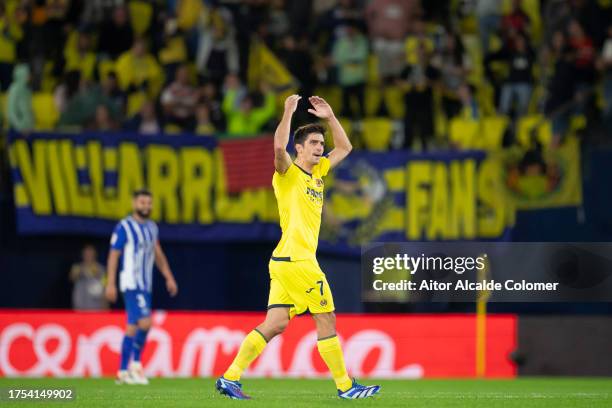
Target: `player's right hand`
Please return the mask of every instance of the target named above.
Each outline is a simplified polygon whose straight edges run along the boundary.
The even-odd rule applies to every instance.
[[[301,98],[301,96],[297,95],[290,95],[285,101],[285,112],[288,113],[292,114],[296,111],[298,103]]]
[[[107,285],[106,287],[105,294],[108,301],[112,303],[116,302],[117,298],[117,290],[115,286],[116,285]]]

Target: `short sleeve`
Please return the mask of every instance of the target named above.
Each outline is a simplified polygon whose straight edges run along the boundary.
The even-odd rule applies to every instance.
[[[330,169],[330,160],[326,157],[321,157],[321,158],[318,165],[319,167],[319,172],[321,176],[322,177],[326,176],[328,173]]]
[[[299,170],[296,164],[292,163],[284,174],[279,173],[276,169],[275,174],[278,178],[283,180],[284,181],[294,179],[298,174],[299,176]]]
[[[122,250],[126,243],[127,238],[125,229],[120,222],[115,228],[111,237],[110,246],[111,244],[111,249]]]
[[[153,235],[153,240],[156,241],[160,240],[159,239],[159,230],[157,225],[155,222],[151,221],[151,230],[154,236]]]

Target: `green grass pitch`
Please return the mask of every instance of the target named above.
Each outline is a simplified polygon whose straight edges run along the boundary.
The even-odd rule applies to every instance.
[[[214,389],[214,379],[152,379],[150,386],[139,386],[115,385],[113,379],[13,379],[1,378],[0,387],[5,397],[7,388],[73,388],[76,395],[76,401],[60,402],[27,401],[11,402],[0,400],[0,407],[72,407],[115,407],[120,408],[139,407],[193,407],[206,408],[242,406],[252,408],[346,407],[351,404],[365,407],[440,408],[461,407],[506,408],[549,407],[560,408],[564,407],[607,408],[612,407],[612,379],[578,379],[524,378],[513,380],[397,380],[363,381],[364,384],[377,383],[382,385],[381,394],[374,398],[357,401],[338,400],[331,380],[261,379],[244,379],[244,390],[254,398],[250,401],[234,401],[218,395]]]

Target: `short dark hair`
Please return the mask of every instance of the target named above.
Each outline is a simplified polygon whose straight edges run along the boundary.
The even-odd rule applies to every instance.
[[[145,196],[152,197],[152,192],[145,188],[142,188],[134,191],[132,196],[134,199],[139,197],[140,196]]]
[[[314,123],[316,124],[310,124],[304,125],[296,129],[294,133],[294,144],[298,144],[303,145],[307,138],[309,134],[315,133],[319,133],[325,136],[325,132],[326,130],[324,126]]]

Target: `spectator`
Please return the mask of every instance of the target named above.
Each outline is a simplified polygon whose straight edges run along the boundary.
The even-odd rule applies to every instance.
[[[585,117],[592,117],[595,110],[595,98],[593,97],[596,77],[595,65],[596,51],[592,39],[585,33],[584,29],[577,20],[572,20],[568,27],[570,48],[573,50],[574,72],[576,87],[576,103],[572,113],[580,115],[585,113]]]
[[[462,109],[461,113],[463,117],[468,119],[477,120],[480,118],[480,111],[477,103],[474,97],[474,88],[468,84],[464,84],[458,88],[458,97],[461,103]]]
[[[188,33],[192,31],[195,27],[202,15],[206,11],[204,2],[200,0],[173,0],[172,2],[175,10],[177,27],[181,30]]]
[[[362,118],[365,114],[364,102],[365,98],[364,92],[367,73],[368,45],[366,37],[359,32],[355,26],[349,26],[346,30],[346,34],[338,38],[333,48],[332,57],[338,71],[338,82],[342,89],[343,110],[342,115],[354,118]],[[352,110],[351,103],[352,98],[356,98],[359,108],[356,112]]]
[[[514,112],[520,116],[525,115],[528,109],[533,83],[532,71],[535,58],[534,53],[527,43],[526,37],[517,33],[513,47],[505,46],[499,51],[488,56],[486,60],[489,62],[495,60],[503,60],[507,62],[509,67],[509,74],[502,86],[501,93],[499,111],[505,115],[509,115],[514,104],[516,103]]]
[[[65,63],[64,72],[80,70],[81,78],[88,81],[92,81],[96,73],[95,71],[97,67],[97,57],[92,47],[90,34],[84,31],[79,31],[76,35],[76,40],[71,45],[70,43],[65,47],[64,54]]]
[[[122,54],[128,51],[134,40],[134,34],[129,19],[128,12],[125,6],[118,6],[113,9],[111,20],[106,20],[101,24],[99,32],[99,38],[98,51],[105,57],[115,60]],[[96,0],[90,2],[94,3]]]
[[[445,38],[443,48],[432,58],[431,65],[439,71],[441,75],[442,97],[442,105],[447,118],[451,118],[459,114],[462,108],[462,102],[459,96],[459,89],[466,86],[466,78],[471,66],[469,58],[465,52],[462,44],[457,34],[447,34]],[[466,92],[464,88],[463,92]]]
[[[166,123],[177,125],[184,131],[190,131],[194,129],[194,117],[195,109],[198,99],[198,92],[196,88],[191,85],[187,66],[182,66],[177,69],[175,80],[166,87],[162,93],[161,98],[161,103],[164,113]]]
[[[239,101],[240,82],[238,78],[230,75],[226,81],[226,91],[222,106],[224,112],[227,119],[227,133],[235,135],[254,135],[260,132],[265,124],[274,116],[275,110],[275,96],[266,85],[262,85],[262,91],[264,98],[263,106],[259,107],[254,107],[254,96],[250,94],[243,95]]]
[[[175,19],[170,19],[165,23],[162,47],[158,54],[160,62],[163,66],[166,78],[174,78],[176,69],[180,66],[186,64],[188,59],[188,52],[183,33],[179,30]]]
[[[594,82],[595,76],[594,66],[595,56],[595,51],[592,39],[585,34],[583,28],[577,20],[573,20],[568,24],[569,44],[574,54],[574,65],[577,85],[582,88],[590,86]]]
[[[105,23],[107,17],[116,12],[117,8],[122,6],[127,1],[123,0],[84,0],[83,11],[81,18],[81,20],[84,24],[96,26]],[[127,10],[123,9],[126,13],[126,20],[127,18]],[[127,45],[132,43],[130,40]]]
[[[63,47],[66,41],[67,28],[66,23],[69,1],[65,0],[48,0],[45,2],[40,1],[39,3],[45,3],[44,8],[44,45],[46,57],[55,64],[54,73],[60,75],[62,71],[60,63],[62,59],[62,55]]]
[[[32,104],[32,93],[29,86],[30,76],[29,66],[21,64],[16,66],[13,72],[13,81],[8,89],[7,104],[7,112],[9,128],[20,133],[28,133],[34,129],[34,118]]]
[[[502,28],[504,35],[504,41],[506,42],[514,38],[515,34],[520,34],[530,37],[530,17],[522,10],[522,0],[512,0],[512,7],[510,13],[504,16],[502,20]]]
[[[417,47],[417,57],[415,64],[409,65],[402,72],[401,78],[397,84],[405,90],[404,99],[405,108],[404,129],[404,141],[403,148],[409,150],[412,148],[415,136],[420,138],[423,151],[427,151],[429,141],[434,134],[433,99],[433,85],[435,80],[437,80],[439,73],[429,62],[430,57],[425,44],[421,39]]]
[[[214,8],[211,12],[208,21],[200,23],[199,28],[200,33],[196,58],[196,65],[199,73],[205,76],[207,79],[221,82],[227,74],[237,74],[239,71],[239,53],[233,28],[231,16],[227,10],[222,8]]]
[[[65,111],[67,106],[72,99],[79,91],[80,79],[80,71],[76,70],[72,70],[65,73],[63,81],[57,86],[54,92],[54,101],[57,111],[61,114]]]
[[[105,105],[108,109],[109,113],[115,120],[119,119],[121,115],[120,106],[117,106],[109,96],[105,94],[102,86],[85,81],[81,81],[80,90],[68,103],[65,109],[60,116],[58,126],[61,128],[81,128],[94,122],[99,105]]]
[[[70,0],[68,3],[68,8],[66,12],[64,30],[67,32],[73,31],[74,27],[89,25],[83,19],[83,14],[85,7],[84,3],[88,0]]]
[[[554,63],[554,71],[548,85],[548,95],[545,106],[545,112],[547,116],[552,121],[553,145],[558,145],[565,133],[569,124],[570,110],[576,87],[574,70],[573,57],[565,36],[562,31],[557,31],[553,36],[553,40],[552,49],[550,53]]]
[[[17,59],[17,44],[24,35],[15,15],[11,16],[7,15],[6,5],[0,2],[0,92],[5,92],[11,83],[13,67]]]
[[[29,63],[31,71],[31,81],[32,89],[36,90],[40,89],[46,57],[47,57],[46,31],[44,26],[46,19],[46,9],[45,4],[24,2],[20,8],[21,17],[25,35],[23,39],[22,50],[23,56]],[[51,49],[56,49],[55,44],[49,44]]]
[[[198,103],[201,103],[207,105],[209,112],[211,121],[217,130],[221,130],[225,129],[225,119],[220,98],[218,95],[217,88],[213,82],[207,80],[201,87],[199,92],[200,96]]]
[[[285,0],[270,0],[270,5],[268,27],[268,32],[275,38],[281,38],[289,34],[289,31],[291,28],[289,17],[286,10],[287,6]]]
[[[314,8],[313,3],[317,0],[289,1],[285,0],[287,13],[289,20],[290,33],[297,38],[300,38],[308,34],[312,26],[313,8]]]
[[[126,105],[126,94],[119,86],[117,75],[114,71],[110,71],[107,75],[102,81],[101,85],[103,95],[108,98],[108,99],[116,109],[118,114],[122,117],[125,113]]]
[[[612,135],[612,25],[608,26],[607,39],[605,40],[601,55],[601,67],[603,71],[603,89],[604,103],[603,118],[609,135]]]
[[[123,53],[118,59],[116,63],[116,71],[121,89],[127,92],[128,96],[134,93],[145,93],[150,99],[156,99],[158,95],[164,80],[162,71],[159,65],[153,56],[147,52],[145,41],[141,38],[137,38],[129,51]]]
[[[210,112],[207,104],[199,103],[196,107],[196,126],[195,133],[198,135],[204,135],[211,136],[216,133],[216,129],[210,118]]]
[[[417,1],[413,0],[373,0],[367,8],[365,14],[369,35],[372,41],[373,50],[378,58],[379,70],[379,74],[383,80],[399,77],[404,64],[404,40],[412,24],[414,19],[418,16],[419,12]]]
[[[423,20],[419,21],[417,20],[413,26],[412,33],[406,38],[405,47],[405,64],[410,65],[418,65],[420,57],[426,56],[429,62],[432,53],[435,49],[435,36],[428,34],[426,24]]]
[[[566,0],[550,0],[543,4],[542,19],[544,31],[544,36],[543,40],[545,44],[552,44],[554,35],[558,31],[564,30],[570,22],[572,10],[570,2]]]
[[[603,7],[604,2],[600,1],[582,0],[572,0],[568,2],[571,9],[570,13],[570,17],[577,20],[582,27],[586,32],[588,37],[592,39],[595,44],[600,47],[603,43],[606,37],[606,33],[607,25],[610,20],[611,15],[610,4],[607,5],[605,10]]]
[[[162,128],[157,118],[155,106],[151,101],[147,100],[142,105],[139,113],[129,120],[124,125],[124,129],[136,132],[143,135],[156,135],[161,133]]]
[[[105,278],[104,266],[97,261],[97,254],[93,245],[86,245],[82,251],[82,258],[81,262],[73,264],[70,271],[70,279],[74,284],[72,296],[72,302],[74,310],[108,310],[108,304],[104,296]]]
[[[281,46],[278,56],[285,64],[287,68],[291,73],[300,83],[299,95],[312,95],[315,87],[316,80],[313,69],[313,59],[309,50],[308,38],[305,36],[298,41],[293,35],[287,35],[282,39]]]
[[[476,14],[478,21],[480,41],[481,41],[482,52],[486,54],[488,52],[490,45],[489,41],[492,34],[494,34],[499,30],[501,18],[501,2],[498,0],[477,0],[476,9]]]
[[[94,118],[89,128],[91,131],[106,132],[116,130],[118,128],[117,124],[113,119],[107,106],[103,104],[101,104],[96,107]]]
[[[316,32],[323,36],[323,42],[330,45],[334,44],[339,37],[345,34],[345,28],[351,25],[359,27],[362,31],[366,29],[363,11],[355,6],[355,0],[339,0],[337,6],[331,8],[320,17],[317,26]],[[326,53],[331,52],[331,47],[323,50]]]

